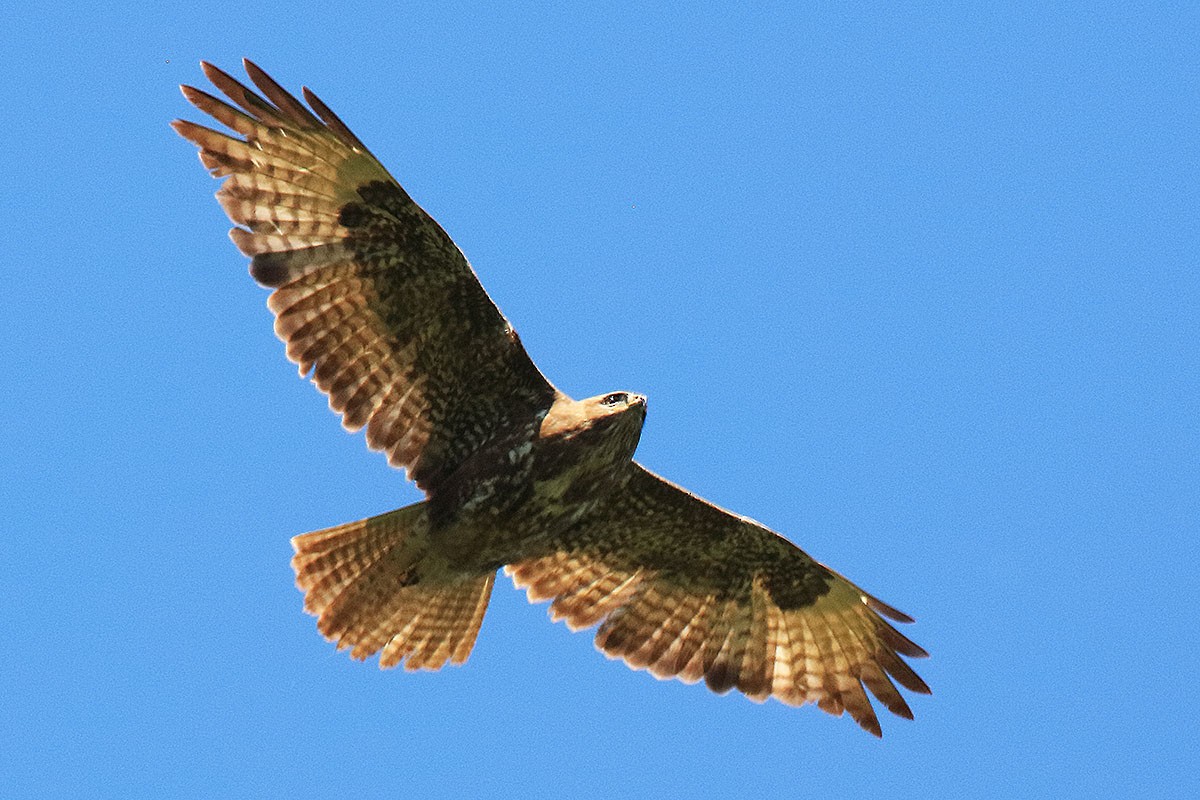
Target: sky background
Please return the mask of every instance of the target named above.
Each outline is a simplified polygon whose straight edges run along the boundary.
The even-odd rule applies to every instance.
[[[5,797],[668,796],[1197,797],[1199,420],[1200,13],[1192,3],[794,4],[682,6],[541,4],[192,3],[98,8],[68,3],[22,5],[0,32],[0,165],[5,216],[0,353],[8,375],[0,401],[0,626],[0,794]],[[703,496],[764,522],[919,621],[904,631],[933,654],[916,665],[935,695],[910,697],[916,722],[883,716],[883,741],[814,709],[754,703],[629,671],[500,580],[469,664],[435,673],[384,672],[334,651],[304,613],[289,564],[291,535],[410,504],[420,495],[338,421],[282,354],[260,289],[249,278],[192,147],[167,128],[173,117],[198,119],[175,86],[204,84],[200,58],[237,73],[249,55],[291,90],[312,86],[458,242],[546,375],[574,397],[630,388],[651,398],[639,460]]]

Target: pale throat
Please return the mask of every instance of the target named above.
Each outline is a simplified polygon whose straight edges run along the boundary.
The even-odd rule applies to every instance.
[[[561,395],[541,423],[536,450],[539,463],[536,469],[543,481],[542,488],[555,487],[560,492],[576,482],[592,484],[592,492],[601,487],[594,485],[614,480],[620,485],[632,462],[644,421],[644,403],[605,406],[593,398],[577,402]]]

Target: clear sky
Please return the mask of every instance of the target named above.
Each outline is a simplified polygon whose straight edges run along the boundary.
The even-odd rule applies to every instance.
[[[0,537],[0,795],[7,797],[568,797],[1196,797],[1198,590],[1200,139],[1200,13],[1194,4],[933,3],[676,5],[668,12],[630,4],[317,4],[265,2],[124,7],[30,3],[6,17],[0,37],[1,159],[4,209],[0,490],[5,514]],[[414,502],[419,494],[338,421],[282,354],[260,289],[250,279],[193,148],[167,128],[172,117],[197,118],[175,86],[202,82],[200,58],[234,71],[252,57],[287,87],[312,86],[459,243],[547,376],[575,397],[628,388],[651,398],[639,459],[709,499],[761,520],[919,621],[904,630],[933,654],[917,665],[935,695],[910,697],[916,721],[885,718],[882,742],[815,709],[756,704],[626,670],[501,581],[468,665],[419,675],[354,662],[320,638],[292,583],[290,536]]]

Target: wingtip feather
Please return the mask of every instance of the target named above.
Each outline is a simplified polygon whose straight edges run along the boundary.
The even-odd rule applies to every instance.
[[[915,623],[915,619],[911,616],[882,601],[875,597],[867,594],[863,594],[863,602],[867,604],[871,609],[894,621],[907,624]]]

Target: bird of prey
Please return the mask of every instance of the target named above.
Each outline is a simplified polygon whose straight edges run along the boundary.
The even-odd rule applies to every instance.
[[[288,357],[315,382],[350,432],[365,428],[368,447],[381,451],[425,493],[426,500],[379,516],[297,536],[292,564],[320,632],[358,660],[380,653],[379,666],[433,669],[467,660],[483,619],[497,570],[503,568],[532,601],[551,600],[550,616],[577,630],[599,624],[594,643],[606,655],[663,678],[705,682],[717,694],[735,688],[757,702],[772,696],[791,706],[812,702],[836,716],[845,711],[877,737],[882,731],[865,689],[900,717],[913,715],[891,679],[917,694],[930,689],[903,659],[927,654],[883,619],[913,621],[752,519],[726,511],[652,473],[632,459],[647,412],[644,396],[620,390],[577,401],[555,388],[539,371],[451,238],[410,197],[340,119],[306,87],[302,104],[250,61],[243,66],[261,95],[206,62],[202,71],[231,103],[190,86],[181,87],[186,99],[234,135],[177,119],[174,130],[199,147],[202,164],[223,182],[216,198],[236,226],[229,232],[258,283],[273,290],[267,301]]]

